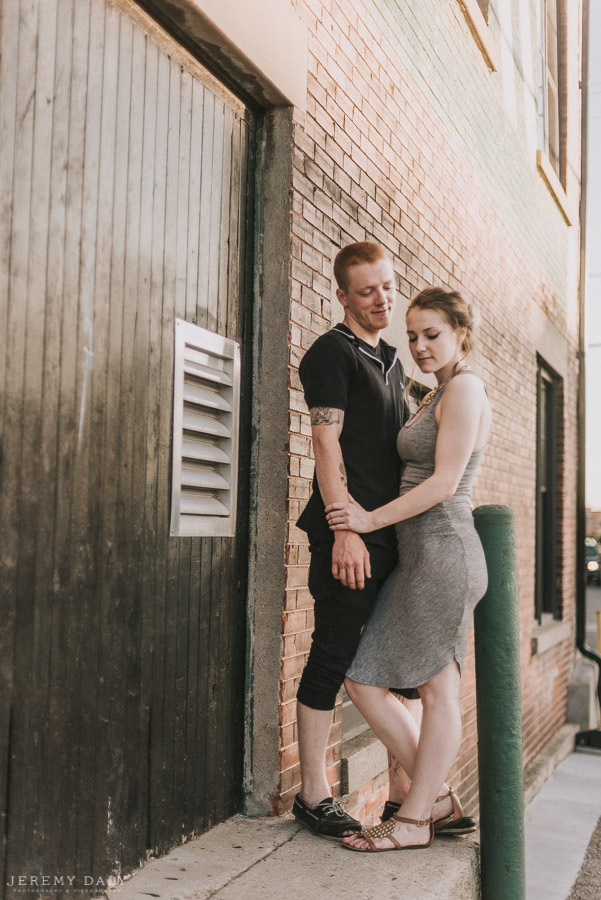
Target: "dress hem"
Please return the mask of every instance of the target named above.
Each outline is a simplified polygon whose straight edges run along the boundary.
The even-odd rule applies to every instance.
[[[397,679],[394,680],[395,688],[390,687],[390,683],[379,683],[372,681],[362,681],[347,673],[345,677],[359,684],[363,684],[370,686],[384,687],[391,691],[396,689],[405,690],[418,689],[429,682],[453,662],[457,663],[459,669],[460,679],[462,676],[463,663],[459,660],[456,654],[452,654],[454,655],[431,675],[417,684],[401,685]]]

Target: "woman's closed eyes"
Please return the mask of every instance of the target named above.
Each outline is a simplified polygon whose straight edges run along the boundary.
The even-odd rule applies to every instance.
[[[437,338],[440,334],[440,332],[433,334],[427,334],[425,335],[426,339],[431,340],[433,340]],[[417,340],[417,336],[415,336],[408,339],[409,343],[413,343]]]

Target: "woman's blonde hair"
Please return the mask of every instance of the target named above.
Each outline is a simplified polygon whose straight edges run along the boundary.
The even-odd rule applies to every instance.
[[[467,355],[473,347],[473,339],[474,313],[471,305],[457,291],[447,291],[440,287],[428,287],[417,294],[410,303],[407,312],[413,308],[424,309],[432,309],[442,314],[452,329],[456,331],[461,328],[466,328],[466,335],[462,342],[462,351]]]

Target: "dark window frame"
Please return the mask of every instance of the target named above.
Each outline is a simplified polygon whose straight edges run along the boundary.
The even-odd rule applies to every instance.
[[[537,360],[536,470],[536,519],[535,542],[535,617],[541,622],[544,614],[550,615],[555,619],[562,619],[561,573],[562,547],[560,530],[561,516],[561,479],[563,384],[561,377],[538,355]]]

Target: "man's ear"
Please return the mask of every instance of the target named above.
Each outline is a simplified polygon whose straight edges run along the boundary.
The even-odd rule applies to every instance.
[[[337,299],[341,304],[346,310],[347,304],[346,296],[343,290],[339,288],[337,288],[336,293]]]

